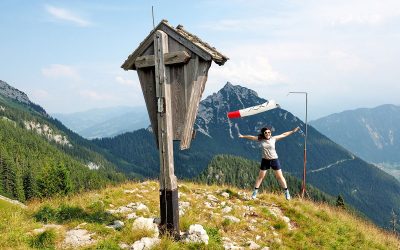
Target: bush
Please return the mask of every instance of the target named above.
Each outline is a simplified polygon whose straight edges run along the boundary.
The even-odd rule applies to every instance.
[[[59,208],[57,212],[57,222],[60,223],[68,222],[72,220],[85,220],[87,216],[87,214],[81,207],[75,206],[71,206],[63,204],[59,207]]]
[[[56,234],[54,230],[46,230],[44,232],[32,237],[30,241],[30,245],[32,248],[43,249],[55,249],[55,246]]]
[[[34,215],[34,219],[35,217],[36,221],[46,223],[46,224],[52,221],[55,221],[57,217],[57,211],[48,205],[44,205],[46,206],[41,207],[38,212]]]

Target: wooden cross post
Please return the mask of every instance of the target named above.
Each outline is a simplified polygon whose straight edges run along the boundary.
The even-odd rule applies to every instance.
[[[168,81],[164,59],[164,54],[168,52],[168,37],[165,32],[157,30],[154,36],[154,53],[156,89],[157,107],[158,135],[160,162],[160,205],[161,223],[160,227],[162,233],[168,232],[172,236],[178,239],[180,234],[179,227],[179,209],[178,198],[177,179],[174,173],[173,144],[173,130],[171,110],[171,85]]]

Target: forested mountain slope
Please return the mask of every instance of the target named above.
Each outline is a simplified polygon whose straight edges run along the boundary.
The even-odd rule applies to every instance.
[[[216,155],[211,161],[207,167],[196,179],[197,181],[211,185],[228,185],[240,188],[245,188],[249,190],[253,190],[255,181],[258,175],[259,166],[259,162],[250,160],[240,157],[229,155]],[[283,195],[283,191],[272,171],[268,171],[259,189],[260,192],[274,192]],[[333,197],[322,192],[311,185],[307,184],[306,188],[307,192],[304,196],[317,202],[326,202],[335,205],[337,197]],[[297,197],[301,196],[302,181],[298,178],[293,176],[288,173],[284,172],[284,174],[290,193],[293,197]]]
[[[31,102],[25,94],[0,80],[0,194],[23,201],[36,197],[43,197],[55,195],[62,195],[83,190],[102,187],[109,183],[114,183],[125,179],[124,175],[116,172],[116,167],[101,154],[90,149],[90,142],[85,142],[47,114],[45,110],[38,105]]]

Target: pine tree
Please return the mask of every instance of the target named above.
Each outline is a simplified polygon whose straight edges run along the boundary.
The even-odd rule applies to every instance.
[[[37,193],[37,189],[35,177],[33,176],[32,171],[30,167],[29,166],[23,177],[23,184],[24,192],[26,200],[32,199],[32,198],[36,197]]]
[[[17,198],[20,201],[25,201],[25,195],[23,185],[23,180],[20,166],[16,165],[15,170],[15,184],[13,192],[13,196]]]
[[[63,165],[62,166],[61,164],[57,166],[54,174],[58,183],[57,182],[58,189],[58,193],[64,194],[68,194],[72,192],[73,188],[72,180],[71,179],[69,170]]]
[[[70,193],[72,188],[72,184],[69,172],[63,165],[58,165],[54,162],[50,162],[44,168],[38,181],[38,185],[40,193],[40,196],[45,197],[49,197],[57,194],[61,194],[61,195]]]
[[[393,208],[391,212],[391,217],[390,221],[391,229],[396,235],[397,232],[397,224],[398,220],[397,216],[398,217]]]
[[[0,168],[0,173],[2,177],[2,181],[3,189],[4,194],[9,197],[14,198],[15,182],[16,175],[15,170],[15,168],[13,164],[5,158],[4,157],[5,160],[1,169]]]
[[[3,181],[3,173],[2,175],[3,169],[3,161],[1,149],[2,150],[0,147],[0,194],[4,194],[2,179]]]
[[[345,208],[344,198],[343,198],[341,194],[339,194],[336,201],[336,206],[341,208]]]

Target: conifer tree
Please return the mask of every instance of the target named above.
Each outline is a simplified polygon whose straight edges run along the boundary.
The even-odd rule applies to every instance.
[[[13,198],[14,198],[15,183],[15,178],[16,178],[15,174],[15,170],[14,165],[10,162],[12,161],[7,160],[8,158],[4,157],[5,160],[1,169],[0,168],[2,179],[3,191],[5,195],[10,197]]]
[[[57,165],[53,162],[46,166],[40,177],[38,181],[38,185],[40,192],[40,196],[47,197],[58,194],[64,195],[70,193],[72,190],[73,186],[69,171],[62,165]]]
[[[35,177],[33,176],[32,171],[30,167],[29,166],[23,177],[23,182],[24,192],[26,200],[28,200],[34,198],[37,194],[37,189]]]
[[[343,198],[341,194],[339,194],[336,201],[336,206],[341,208],[345,208],[344,198]]]
[[[19,200],[20,201],[25,201],[25,196],[23,186],[23,182],[21,170],[20,166],[16,165],[15,170],[15,184],[13,192],[13,196]]]
[[[393,208],[391,212],[391,217],[390,221],[391,229],[394,233],[397,233],[397,227],[398,217]]]
[[[4,194],[2,179],[3,181],[3,173],[2,175],[3,169],[3,159],[1,153],[1,147],[0,150],[0,194]]]

